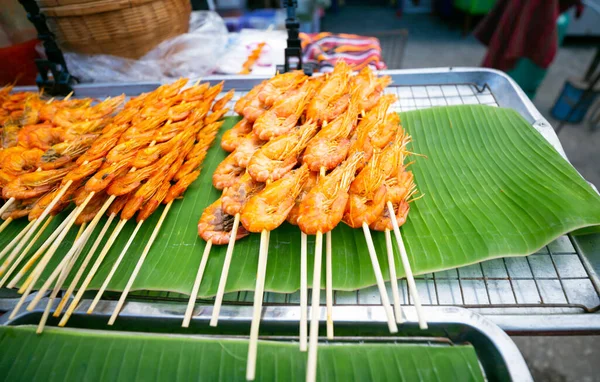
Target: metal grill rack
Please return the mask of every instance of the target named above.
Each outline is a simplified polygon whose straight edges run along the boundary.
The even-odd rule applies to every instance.
[[[569,235],[561,237],[528,257],[500,258],[456,269],[416,276],[416,282],[423,304],[427,306],[461,306],[488,316],[502,327],[512,331],[543,330],[547,332],[572,331],[600,331],[600,314],[592,314],[600,310],[600,280],[589,260],[590,250],[583,251],[577,239]],[[392,106],[399,112],[445,105],[480,104],[515,109],[528,121],[564,156],[564,152],[552,128],[513,81],[503,73],[484,69],[451,69],[399,70],[386,72],[393,78],[393,85],[385,91],[398,95],[399,101]],[[334,291],[334,308],[345,311],[352,306],[370,313],[381,304],[377,286],[353,292]],[[299,303],[299,292],[291,294],[264,293],[265,319],[272,313],[284,317],[295,316]],[[132,85],[124,86],[92,85],[78,89],[81,96],[99,96],[125,92],[132,95],[152,89],[156,84]],[[142,291],[130,293],[128,301],[132,301],[134,311],[140,307],[136,304],[166,301],[185,304],[189,296],[174,293]],[[236,91],[230,106],[233,111],[233,103],[264,78],[260,77],[225,76],[206,78],[213,83],[225,80],[225,91],[234,87]],[[225,294],[224,303],[232,307],[252,304],[254,295],[251,291]],[[403,279],[400,285],[403,304],[411,304],[406,283]],[[201,307],[213,305],[211,299],[199,299],[200,317],[210,314]],[[119,294],[106,293],[104,298],[109,305]],[[596,243],[591,255],[599,257],[600,243]],[[325,305],[325,294],[321,293],[321,302]],[[363,313],[353,309],[358,317]],[[543,316],[545,321],[538,320]]]

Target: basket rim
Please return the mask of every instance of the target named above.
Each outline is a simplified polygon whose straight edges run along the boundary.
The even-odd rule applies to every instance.
[[[41,7],[39,10],[47,16],[54,17],[81,16],[86,15],[104,13],[128,8],[132,8],[149,3],[156,2],[167,2],[170,0],[101,0],[85,3],[47,7]],[[177,0],[180,1],[188,1],[186,0]]]

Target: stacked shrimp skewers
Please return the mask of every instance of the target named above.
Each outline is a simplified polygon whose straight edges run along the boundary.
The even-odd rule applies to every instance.
[[[269,233],[286,221],[299,227],[301,231],[301,302],[300,349],[309,351],[307,380],[315,380],[323,238],[325,233],[328,338],[333,338],[331,268],[331,231],[342,221],[352,227],[363,229],[391,333],[397,331],[396,320],[402,322],[394,268],[396,319],[390,305],[369,229],[391,230],[390,220],[400,225],[406,220],[409,198],[417,191],[403,163],[410,138],[401,128],[398,114],[388,112],[396,97],[384,94],[384,89],[390,82],[390,77],[378,77],[367,68],[353,77],[347,64],[339,63],[330,75],[310,79],[300,72],[285,73],[259,84],[236,103],[234,110],[244,118],[222,136],[221,147],[230,152],[213,173],[213,185],[224,192],[220,198],[204,210],[198,225],[199,235],[207,241],[183,324],[188,325],[212,245],[228,245],[211,321],[213,327],[217,323],[235,242],[251,233],[261,234],[246,379],[254,380],[258,335],[268,254]],[[307,345],[307,262],[306,235],[316,235],[310,341]],[[392,245],[388,257],[393,261]]]
[[[8,286],[14,286],[35,262],[40,261],[20,288],[22,296],[11,316],[17,313],[73,224],[88,223],[26,309],[33,310],[44,294],[55,283],[38,331],[42,330],[55,298],[103,215],[108,213],[108,219],[91,247],[54,313],[58,317],[76,288],[77,293],[60,322],[61,327],[65,325],[125,224],[137,214],[137,225],[88,312],[93,310],[144,221],[162,204],[166,205],[146,245],[111,318],[109,324],[114,322],[172,204],[200,174],[200,166],[222,123],[221,118],[228,110],[225,106],[232,96],[232,91],[213,103],[222,88],[222,83],[212,87],[207,83],[183,89],[188,80],[182,79],[130,100],[118,114],[104,128],[88,150],[80,156],[59,181],[60,186],[47,196],[38,211],[40,220],[73,201],[76,207],[58,228],[20,270]],[[81,285],[78,284],[116,216],[120,218]]]

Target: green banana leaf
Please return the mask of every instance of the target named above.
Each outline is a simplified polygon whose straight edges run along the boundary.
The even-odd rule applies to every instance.
[[[457,267],[499,257],[529,255],[566,232],[600,224],[600,197],[560,155],[516,111],[484,106],[453,106],[401,113],[402,124],[413,137],[412,150],[425,156],[412,156],[415,181],[424,197],[412,203],[408,221],[401,227],[414,274],[420,274]],[[155,290],[190,294],[205,243],[197,235],[196,226],[203,209],[219,197],[220,193],[211,186],[211,175],[218,164],[227,154],[217,144],[209,151],[201,177],[188,189],[183,199],[175,202],[133,286],[133,290]],[[340,224],[333,232],[333,287],[338,290],[354,290],[375,284],[375,278],[362,231]],[[267,291],[286,293],[298,290],[300,281],[300,234],[299,229],[286,223],[271,233],[265,287]],[[228,279],[226,291],[254,290],[260,237],[255,234],[236,243]],[[116,291],[123,289],[160,215],[160,208],[142,227],[107,289]],[[200,296],[210,296],[216,293],[225,253],[225,246],[213,246],[200,290]],[[136,222],[129,222],[90,285],[91,290],[99,288],[134,228]],[[389,275],[383,233],[375,232],[373,236],[381,268],[385,277]],[[39,282],[44,280],[70,246],[77,230],[73,229]],[[27,222],[13,223],[0,237],[0,247],[6,244]],[[397,277],[405,275],[396,250]],[[309,240],[309,269],[312,269],[313,242]],[[229,118],[223,130],[231,127],[238,119]]]
[[[66,329],[46,328],[43,335],[36,335],[34,327],[0,327],[0,348],[5,349],[0,354],[0,374],[6,381],[81,381],[85,380],[104,381],[182,381],[195,380],[218,381],[246,381],[245,376],[248,341],[233,339],[210,339],[195,337]],[[325,344],[319,345],[317,380],[322,381],[383,380],[392,381],[483,381],[484,379],[474,348],[469,345],[441,346],[410,344]],[[259,341],[256,374],[257,381],[305,381],[306,354],[299,351],[297,344],[279,342]]]

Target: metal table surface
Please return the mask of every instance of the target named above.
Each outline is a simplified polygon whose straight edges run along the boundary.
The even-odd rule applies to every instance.
[[[560,237],[531,256],[496,259],[456,269],[417,276],[416,283],[424,306],[459,306],[484,315],[505,330],[513,334],[542,333],[549,334],[600,333],[600,278],[600,235],[577,237],[569,235]],[[478,68],[439,68],[441,69],[397,70],[381,72],[392,76],[393,83],[386,91],[399,95],[399,101],[393,106],[398,112],[445,105],[482,104],[515,109],[566,158],[565,154],[553,129],[514,81],[502,72]],[[385,322],[377,286],[353,292],[334,292],[334,322],[347,322],[367,316],[376,321]],[[142,291],[130,294],[125,312],[161,319],[165,313],[159,306],[167,301],[177,311],[187,303],[187,296],[178,294]],[[295,321],[299,320],[299,292],[291,294],[265,293],[263,316],[265,320]],[[102,97],[124,93],[134,95],[154,89],[158,84],[94,84],[76,86],[76,94],[80,96]],[[212,83],[225,80],[224,91],[235,87],[236,93],[232,103],[265,78],[254,76],[217,76],[204,78]],[[234,321],[253,300],[253,292],[238,292],[225,295],[224,303],[227,307],[220,322]],[[201,321],[211,316],[212,300],[198,300],[195,312],[196,319]],[[412,304],[406,283],[403,279],[400,284],[403,304]],[[17,301],[13,298],[0,298],[0,311],[10,309]],[[325,294],[321,293],[322,308],[321,317],[325,319]],[[105,300],[117,299],[120,295],[105,293]],[[414,315],[409,307],[409,316]]]

